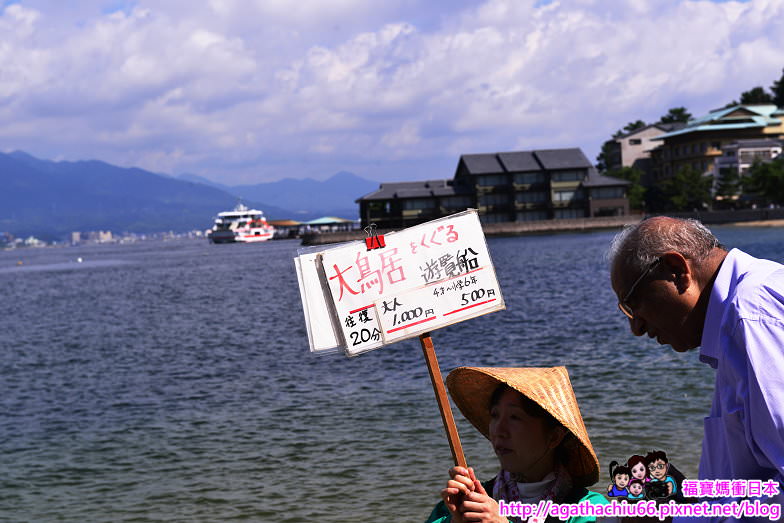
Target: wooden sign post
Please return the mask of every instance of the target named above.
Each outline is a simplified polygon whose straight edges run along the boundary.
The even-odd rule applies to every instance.
[[[441,374],[431,337],[429,333],[423,333],[419,338],[427,365],[436,398],[455,465],[467,468],[466,460],[463,451]]]
[[[464,467],[466,463],[430,335],[433,330],[503,309],[505,305],[476,210],[468,210],[403,230],[382,235],[368,228],[368,239],[301,251],[295,262],[311,352],[325,352],[340,350],[352,357],[404,339],[419,337],[455,464]]]

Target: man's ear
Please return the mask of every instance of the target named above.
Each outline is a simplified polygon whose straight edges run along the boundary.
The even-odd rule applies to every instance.
[[[676,251],[668,251],[661,256],[664,268],[668,272],[672,275],[672,279],[680,293],[685,292],[691,285],[694,281],[694,274],[690,262],[680,253]]]

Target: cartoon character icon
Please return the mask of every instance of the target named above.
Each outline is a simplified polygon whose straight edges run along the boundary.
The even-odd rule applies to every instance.
[[[644,488],[643,481],[637,478],[632,478],[629,483],[627,489],[629,493],[627,497],[629,501],[640,500],[644,498]]]
[[[630,469],[624,465],[619,465],[617,461],[612,461],[609,466],[610,477],[612,482],[608,487],[608,496],[613,497],[623,497],[628,496],[629,492],[626,488],[629,482],[630,476]]]
[[[632,455],[627,461],[627,466],[629,467],[631,474],[630,479],[639,479],[643,484],[647,483],[651,480],[645,460],[645,457],[638,455]]]
[[[669,465],[665,451],[652,451],[646,455],[645,462],[651,477],[650,486],[656,487],[657,492],[660,487],[663,494],[665,489],[653,484],[662,482],[666,485],[666,496],[671,496],[678,493],[677,484],[673,477],[668,475]]]

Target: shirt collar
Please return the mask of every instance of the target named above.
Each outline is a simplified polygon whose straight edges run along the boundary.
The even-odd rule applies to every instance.
[[[720,327],[727,301],[733,293],[736,280],[735,276],[739,272],[743,257],[748,255],[737,249],[732,249],[726,256],[721,265],[712,287],[703,328],[700,350],[700,360],[717,369],[720,352]]]

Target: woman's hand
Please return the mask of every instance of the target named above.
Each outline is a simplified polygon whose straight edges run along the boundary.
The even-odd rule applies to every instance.
[[[453,523],[464,523],[461,509],[462,503],[466,496],[475,488],[472,476],[472,470],[461,467],[454,467],[449,470],[450,479],[446,487],[441,491],[441,495],[444,502],[452,517]]]
[[[441,493],[445,503],[452,516],[452,522],[457,523],[472,523],[476,522],[487,523],[507,523],[507,519],[500,516],[497,502],[488,495],[476,477],[472,468],[453,467],[449,472],[451,478],[446,487]]]

